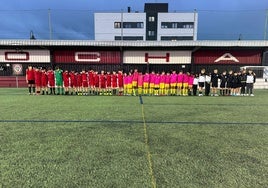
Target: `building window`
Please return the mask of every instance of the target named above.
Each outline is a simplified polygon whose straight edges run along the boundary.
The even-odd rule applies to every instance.
[[[121,28],[121,22],[114,22],[114,28]]]
[[[150,16],[149,18],[149,22],[154,22],[155,21],[155,17],[154,16]]]
[[[115,40],[130,40],[134,41],[143,40],[143,36],[122,36],[124,37],[119,36],[115,36]]]
[[[187,40],[193,40],[193,36],[161,36],[161,41],[172,41]]]
[[[148,31],[148,36],[155,36],[155,31]]]
[[[144,23],[142,22],[137,22],[137,28],[144,28]]]
[[[177,29],[193,29],[194,27],[194,23],[192,22],[161,22],[161,28],[166,29],[166,28]]]
[[[144,23],[142,22],[123,22],[123,28],[144,28]],[[121,28],[121,22],[114,22],[114,28]]]
[[[172,28],[178,28],[178,23],[174,22],[172,24]]]

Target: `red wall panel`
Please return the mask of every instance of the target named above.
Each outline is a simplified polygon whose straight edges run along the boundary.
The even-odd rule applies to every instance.
[[[201,51],[197,51],[193,54],[194,58],[194,64],[214,64],[212,65],[221,64],[231,64],[235,65],[239,64],[248,65],[260,65],[261,63],[261,51],[259,50],[240,50],[234,51],[236,50],[199,50]]]
[[[55,51],[54,54],[54,62],[57,63],[67,63],[86,64],[120,64],[121,62],[121,55],[120,51]]]

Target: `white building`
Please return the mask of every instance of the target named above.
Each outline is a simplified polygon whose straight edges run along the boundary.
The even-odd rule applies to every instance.
[[[151,40],[155,41],[168,40],[197,40],[197,31],[198,15],[196,12],[188,13],[168,13],[168,3],[145,3],[144,13],[132,12],[130,10],[126,13],[94,13],[95,29],[95,40],[103,40],[107,41],[120,40]]]

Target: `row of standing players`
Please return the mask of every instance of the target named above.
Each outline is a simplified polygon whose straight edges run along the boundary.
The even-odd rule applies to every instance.
[[[90,71],[83,70],[80,73],[75,71],[62,70],[58,67],[54,70],[50,68],[47,70],[44,68],[33,68],[32,66],[28,66],[26,73],[26,81],[28,84],[29,90],[29,94],[63,94],[67,95],[71,94],[82,95],[173,95],[171,96],[179,95],[183,96],[192,95],[197,95],[201,96],[206,95],[218,96],[219,94],[223,96],[238,95],[249,95],[253,96],[253,84],[255,83],[256,77],[253,71],[249,70],[249,71],[244,70],[237,72],[230,71],[219,74],[217,68],[212,73],[206,73],[205,69],[202,69],[200,73],[196,74],[180,71],[178,73],[175,71],[158,73],[152,72],[143,74],[136,69],[127,73],[123,73],[123,71],[111,72],[113,73],[101,71],[99,74],[97,71],[89,70]],[[49,87],[50,92],[47,91]]]

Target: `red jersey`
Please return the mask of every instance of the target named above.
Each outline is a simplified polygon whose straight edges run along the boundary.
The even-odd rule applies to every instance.
[[[98,74],[94,74],[94,81],[95,87],[99,87],[99,75]]]
[[[95,84],[94,79],[94,72],[93,71],[89,71],[88,73],[89,85],[90,87],[94,87]]]
[[[81,77],[83,82],[86,81],[88,81],[88,78],[87,73],[81,73]]]
[[[99,78],[100,82],[100,87],[102,88],[106,88],[106,76],[103,74],[102,73],[99,77],[101,78]]]
[[[111,74],[107,74],[106,77],[106,83],[107,87],[111,87],[111,86],[112,82],[111,84],[112,80],[112,75]]]
[[[70,72],[69,74],[70,78],[70,86],[73,87],[77,87],[77,77],[74,72]]]
[[[48,82],[50,87],[54,87],[55,85],[55,78],[54,71],[52,70],[48,70],[50,71],[47,71]]]
[[[62,75],[63,77],[64,86],[67,87],[69,86],[69,74],[66,70],[65,73],[64,71]]]
[[[35,71],[33,69],[29,70],[27,68],[26,73],[26,77],[27,81],[30,80],[35,80],[34,75],[35,77]]]
[[[112,88],[116,88],[118,86],[117,82],[118,80],[117,79],[117,75],[116,74],[112,74],[111,78],[112,82]]]
[[[35,83],[37,87],[40,86],[41,86],[42,73],[38,70],[36,70],[34,75],[35,81]]]
[[[47,87],[48,83],[48,77],[46,72],[42,71],[41,76],[41,84],[43,87]]]
[[[118,73],[117,80],[118,78],[118,85],[121,89],[123,86],[123,74],[122,73]]]
[[[78,87],[82,87],[82,78],[81,74],[78,73],[77,76],[77,85]]]
[[[88,77],[87,73],[82,73],[84,72],[81,73],[82,85],[84,87],[88,87]]]

